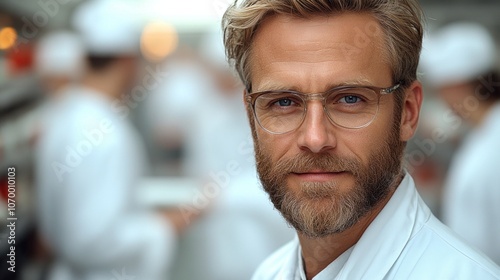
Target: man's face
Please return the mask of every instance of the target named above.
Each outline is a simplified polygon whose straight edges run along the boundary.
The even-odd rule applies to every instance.
[[[319,237],[344,231],[353,225],[387,195],[391,186],[400,173],[404,144],[400,139],[400,113],[395,114],[394,96],[381,96],[378,115],[369,126],[359,129],[346,129],[333,125],[323,111],[322,102],[315,100],[309,102],[305,120],[297,130],[276,136],[263,130],[250,115],[254,133],[258,173],[264,186],[275,206],[298,231],[310,237]],[[316,17],[305,19],[282,16],[272,16],[263,22],[256,34],[250,59],[253,92],[276,89],[289,89],[307,93],[323,92],[335,85],[370,85],[384,88],[392,86],[391,70],[386,58],[385,46],[381,29],[372,16],[365,14],[342,14],[329,17]]]

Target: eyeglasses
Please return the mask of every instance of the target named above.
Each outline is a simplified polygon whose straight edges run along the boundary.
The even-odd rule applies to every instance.
[[[380,96],[392,93],[400,87],[400,82],[388,88],[383,88],[368,86],[341,86],[333,88],[324,93],[306,94],[294,91],[284,90],[277,90],[257,92],[248,94],[246,98],[252,108],[255,117],[258,123],[263,129],[272,134],[282,134],[294,131],[300,127],[305,118],[307,109],[306,103],[310,100],[318,100],[322,101],[324,111],[331,122],[341,127],[351,129],[357,129],[365,127],[371,124],[375,118],[379,110],[379,106]]]

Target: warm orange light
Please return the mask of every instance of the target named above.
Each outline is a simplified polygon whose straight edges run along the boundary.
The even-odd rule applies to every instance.
[[[173,26],[165,22],[161,21],[155,21],[149,23],[144,29],[141,38],[141,49],[143,54],[145,58],[151,61],[159,61],[163,59],[173,52],[176,48],[178,43],[178,37],[177,32]]]
[[[17,33],[15,29],[11,27],[5,27],[0,30],[0,50],[5,50],[10,48],[14,46],[17,39]]]

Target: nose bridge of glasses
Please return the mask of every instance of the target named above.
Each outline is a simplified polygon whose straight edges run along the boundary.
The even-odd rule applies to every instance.
[[[312,101],[317,100],[323,102],[326,98],[326,94],[324,93],[312,93],[308,94],[302,94],[303,99],[306,101]]]
[[[315,93],[311,94],[304,94],[304,100],[307,104],[304,108],[304,115],[303,117],[305,122],[307,122],[306,119],[313,120],[324,120],[324,118],[329,119],[327,110],[325,106],[326,95],[323,93]]]
[[[307,94],[303,94],[303,98],[307,105],[305,107],[304,105],[305,111],[315,111],[312,109],[315,105],[313,104],[316,103],[318,107],[318,110],[322,110],[320,111],[327,115],[328,115],[327,109],[325,105],[326,105],[326,101],[329,94],[330,93],[311,93]],[[305,115],[304,118],[307,117],[307,113],[305,112],[304,111]],[[318,102],[313,102],[316,101]]]

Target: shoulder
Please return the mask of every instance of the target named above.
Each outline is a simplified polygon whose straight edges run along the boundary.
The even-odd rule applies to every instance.
[[[293,271],[286,271],[288,266],[295,268],[296,266],[292,263],[298,253],[298,242],[297,237],[291,241],[280,248],[263,261],[253,275],[252,280],[260,280],[283,279],[292,279]],[[281,277],[283,272],[286,272],[290,277],[285,278]]]
[[[483,254],[472,248],[448,228],[445,226],[433,216],[432,216],[419,231],[413,235],[399,259],[399,265],[396,265],[397,275],[406,274],[416,276],[412,273],[418,272],[420,279],[427,279],[426,276],[437,279],[500,279],[500,268]]]

